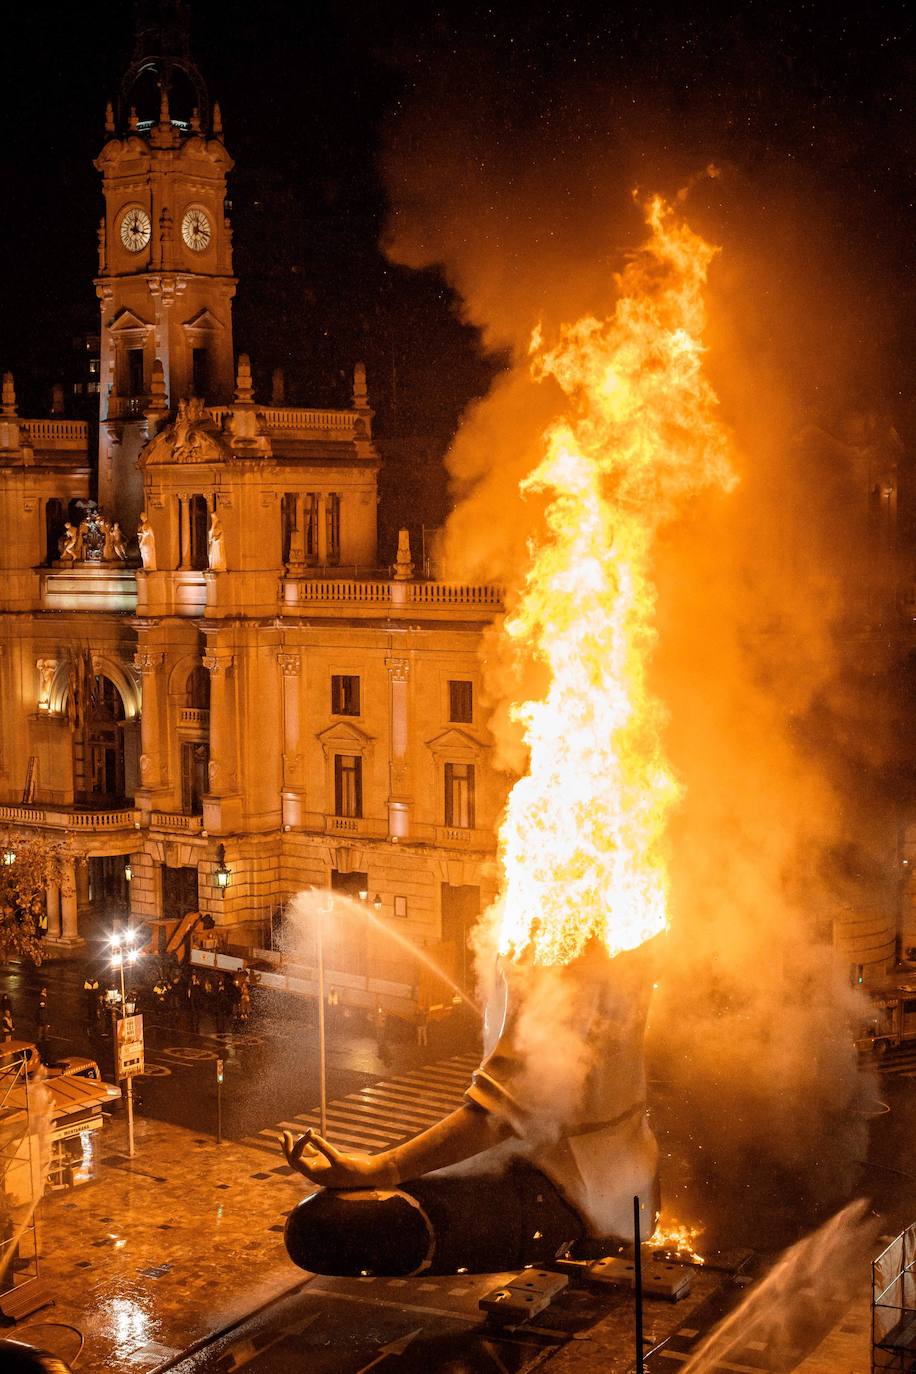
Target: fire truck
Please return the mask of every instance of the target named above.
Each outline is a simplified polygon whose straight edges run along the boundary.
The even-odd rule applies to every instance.
[[[875,988],[871,994],[871,1010],[863,1022],[856,1040],[856,1046],[859,1051],[881,1056],[891,1049],[906,1045],[916,1045],[916,981],[894,981]]]

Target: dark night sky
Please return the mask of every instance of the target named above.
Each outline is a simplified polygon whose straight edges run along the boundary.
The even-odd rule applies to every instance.
[[[345,404],[352,362],[365,357],[382,432],[424,433],[440,451],[463,405],[486,387],[493,366],[481,358],[475,331],[458,320],[455,296],[435,270],[416,273],[388,264],[377,247],[387,208],[377,154],[403,120],[435,121],[458,105],[481,110],[496,143],[516,143],[520,160],[528,156],[530,129],[538,129],[537,147],[556,130],[555,154],[562,160],[565,140],[601,143],[601,124],[645,128],[647,138],[681,160],[722,158],[767,184],[805,184],[826,209],[834,233],[867,268],[868,289],[888,294],[890,368],[885,401],[900,408],[899,426],[909,430],[907,360],[912,347],[914,47],[905,5],[743,4],[732,9],[653,3],[594,6],[368,6],[361,2],[231,4],[197,0],[192,5],[192,51],[223,111],[227,144],[238,165],[231,184],[237,268],[236,347],[250,352],[263,389],[273,366],[286,367],[290,401]],[[4,14],[3,206],[0,221],[0,367],[14,370],[23,410],[44,414],[51,381],[63,373],[71,337],[95,326],[95,227],[100,211],[99,181],[91,163],[101,147],[103,110],[131,54],[131,5],[89,0],[82,4],[20,5]]]

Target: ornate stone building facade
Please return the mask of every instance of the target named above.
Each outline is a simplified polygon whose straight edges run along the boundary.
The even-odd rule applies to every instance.
[[[351,409],[334,410],[260,404],[246,357],[234,358],[232,332],[232,235],[224,207],[230,160],[219,118],[186,51],[138,55],[122,86],[121,108],[108,110],[105,142],[97,161],[106,209],[99,228],[100,400],[98,454],[85,421],[19,417],[12,377],[4,378],[0,427],[0,694],[0,828],[51,833],[67,845],[63,882],[48,894],[49,940],[79,946],[101,893],[163,935],[189,910],[209,916],[226,946],[248,950],[266,944],[271,918],[290,895],[308,885],[368,893],[382,918],[424,945],[446,945],[459,967],[467,926],[492,890],[495,833],[505,786],[489,764],[490,740],[478,690],[480,632],[501,609],[499,590],[416,579],[406,544],[393,569],[377,570],[376,515],[379,465],[364,369],[356,365]],[[336,951],[356,975],[391,970],[391,957],[366,936]],[[131,103],[135,84],[156,75],[159,115],[143,120]]]

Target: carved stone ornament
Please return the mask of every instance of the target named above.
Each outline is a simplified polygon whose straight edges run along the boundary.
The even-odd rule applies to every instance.
[[[141,754],[139,763],[141,778],[148,779],[152,773],[153,763],[153,759],[148,754]]]
[[[386,667],[392,681],[399,682],[404,682],[408,680],[410,671],[410,663],[409,659],[403,658],[388,658],[386,661]]]
[[[164,652],[149,652],[145,651],[135,653],[133,662],[135,666],[141,673],[154,672],[164,661]]]
[[[141,456],[142,465],[203,463],[218,462],[230,456],[230,450],[220,438],[202,400],[193,397],[189,400],[179,400],[178,413],[174,422],[166,427],[146,446]]]
[[[278,660],[283,676],[293,676],[298,674],[301,670],[301,656],[297,653],[279,653]]]
[[[209,655],[202,656],[202,666],[212,673],[218,673],[221,671],[228,671],[232,666],[234,659],[234,655],[225,655],[221,656]]]

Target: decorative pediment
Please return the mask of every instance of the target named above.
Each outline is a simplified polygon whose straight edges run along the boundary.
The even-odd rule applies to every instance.
[[[187,331],[206,331],[213,332],[220,331],[225,332],[225,325],[206,307],[202,307],[193,317],[182,324],[182,328]]]
[[[124,333],[138,330],[147,331],[153,327],[152,322],[144,319],[127,307],[123,307],[112,319],[107,326],[111,333]]]
[[[473,758],[478,756],[483,747],[479,741],[465,731],[453,728],[449,728],[431,740],[426,741],[427,746],[434,755],[438,757],[459,758]]]
[[[140,465],[145,468],[154,465],[177,464],[205,464],[223,461],[230,456],[230,450],[218,434],[214,424],[202,401],[198,397],[179,401],[178,414],[173,423],[167,426],[140,452]]]
[[[317,734],[317,738],[326,754],[348,752],[354,754],[362,754],[370,748],[373,742],[371,737],[352,723],[339,721]]]

